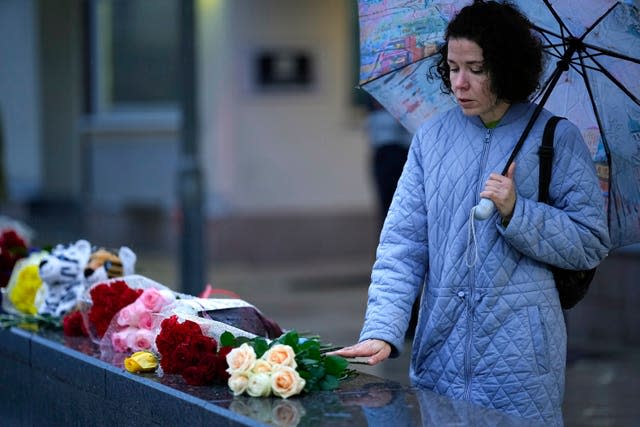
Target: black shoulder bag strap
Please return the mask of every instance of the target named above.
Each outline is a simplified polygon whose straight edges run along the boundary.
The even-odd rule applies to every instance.
[[[561,305],[564,310],[569,309],[576,305],[587,293],[589,286],[595,275],[596,269],[574,271],[559,268],[551,266],[551,270],[553,274]],[[549,204],[549,191],[552,169],[552,161],[554,153],[554,135],[556,126],[563,117],[553,116],[546,124],[543,134],[542,142],[539,151],[540,160],[539,165],[539,196],[538,200],[543,203]]]
[[[539,150],[540,161],[539,166],[539,195],[538,200],[543,203],[549,204],[549,187],[551,178],[552,166],[552,161],[554,153],[554,135],[557,124],[563,117],[554,116],[548,120],[543,133],[542,143]]]

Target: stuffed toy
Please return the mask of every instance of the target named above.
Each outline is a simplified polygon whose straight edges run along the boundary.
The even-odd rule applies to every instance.
[[[39,272],[42,284],[36,296],[36,306],[39,314],[46,314],[59,317],[73,310],[76,306],[85,289],[85,283],[84,270],[91,254],[91,244],[85,240],[78,240],[77,242],[64,245],[59,243],[50,253],[41,260],[39,267]]]
[[[123,246],[117,252],[101,248],[94,251],[90,256],[84,270],[84,276],[88,287],[95,283],[113,278],[131,275],[135,273],[135,265],[137,258],[135,254],[130,248]]]

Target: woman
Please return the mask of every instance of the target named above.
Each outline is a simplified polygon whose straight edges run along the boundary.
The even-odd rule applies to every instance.
[[[344,357],[364,357],[373,365],[399,353],[413,304],[424,281],[419,320],[412,348],[410,378],[413,385],[523,417],[544,421],[545,425],[562,424],[561,407],[564,389],[566,332],[561,308],[549,264],[570,269],[591,269],[605,257],[610,246],[602,198],[592,161],[577,127],[563,119],[556,130],[550,198],[554,206],[538,203],[538,151],[543,129],[551,114],[543,110],[506,176],[499,175],[536,106],[527,101],[537,87],[542,68],[540,42],[532,35],[527,19],[512,6],[493,2],[476,2],[462,9],[448,26],[438,70],[445,90],[453,94],[459,106],[426,122],[415,134],[407,161],[382,232],[373,271],[366,316],[359,343],[336,352]],[[496,210],[488,220],[481,221],[469,216],[480,197],[494,202]]]

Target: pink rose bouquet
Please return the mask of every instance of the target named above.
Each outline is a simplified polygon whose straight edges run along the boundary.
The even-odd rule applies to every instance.
[[[139,297],[133,302],[118,311],[110,328],[112,333],[104,337],[109,337],[111,346],[114,351],[122,353],[130,351],[153,350],[159,322],[158,313],[166,306],[175,301],[175,295],[171,290],[150,287],[143,290]]]

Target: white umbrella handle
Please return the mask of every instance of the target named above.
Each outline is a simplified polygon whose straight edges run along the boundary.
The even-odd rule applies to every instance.
[[[485,220],[491,216],[495,210],[495,204],[489,199],[481,198],[480,202],[473,209],[475,219],[481,220]]]

